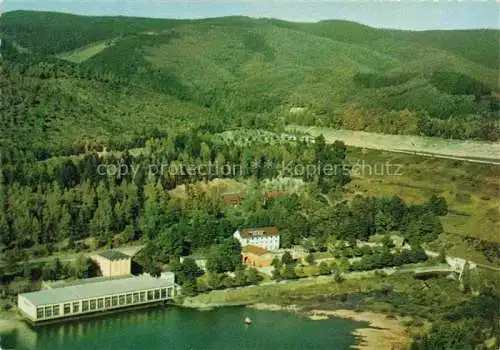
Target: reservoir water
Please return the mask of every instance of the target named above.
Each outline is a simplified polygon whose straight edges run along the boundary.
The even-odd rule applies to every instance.
[[[363,326],[362,323],[341,319],[314,321],[302,316],[285,312],[259,311],[242,307],[221,308],[209,311],[202,311],[172,307],[158,309],[138,310],[94,318],[38,327],[34,329],[26,326],[1,334],[1,349],[29,350],[33,349],[48,350],[108,350],[112,349],[129,350],[157,350],[174,349],[197,350],[211,349],[224,350],[239,350],[318,349],[341,350],[347,349],[356,342],[352,331]],[[250,325],[244,325],[245,316],[254,322]]]

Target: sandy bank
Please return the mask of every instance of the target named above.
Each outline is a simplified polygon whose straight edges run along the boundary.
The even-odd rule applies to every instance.
[[[193,308],[203,310],[209,310],[220,307],[241,306],[245,306],[249,304],[248,302],[207,302],[199,301],[193,298],[187,298],[180,304],[176,304],[179,306],[189,308]]]
[[[386,315],[370,312],[357,312],[350,310],[334,310],[330,311],[322,310],[313,310],[309,312],[311,319],[323,319],[326,317],[337,317],[351,319],[355,321],[368,322],[370,327],[357,329],[354,333],[360,340],[359,344],[354,347],[355,349],[366,350],[392,349],[396,350],[403,349],[407,349],[409,339],[409,335],[400,324],[399,319],[388,319]]]
[[[400,324],[399,319],[388,319],[386,315],[370,312],[357,312],[350,310],[320,310],[302,311],[296,305],[282,306],[274,304],[269,304],[260,303],[247,306],[258,310],[279,311],[300,312],[307,316],[312,320],[325,320],[331,317],[335,317],[349,319],[356,321],[369,323],[368,328],[359,328],[353,333],[358,339],[358,344],[352,348],[362,350],[382,350],[380,349],[394,350],[407,349],[409,339],[409,335]]]
[[[256,303],[254,304],[248,305],[249,308],[252,308],[257,310],[278,311],[283,311],[296,312],[300,311],[300,307],[299,309],[296,305],[293,305],[283,306],[276,304]]]

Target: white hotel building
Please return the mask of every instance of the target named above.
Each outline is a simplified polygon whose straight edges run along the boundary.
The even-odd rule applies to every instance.
[[[280,245],[280,237],[278,229],[275,227],[265,227],[261,228],[253,228],[238,230],[232,236],[237,239],[240,243],[242,247],[249,245],[257,246],[265,249],[271,251],[275,251],[279,249]]]

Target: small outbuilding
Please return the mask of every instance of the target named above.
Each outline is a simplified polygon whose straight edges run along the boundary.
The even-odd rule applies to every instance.
[[[242,257],[242,262],[246,265],[252,267],[270,267],[275,255],[263,248],[258,246],[248,245],[243,248],[241,253]]]
[[[92,259],[99,265],[102,275],[103,276],[107,277],[122,276],[131,274],[131,256],[118,251],[105,251],[92,256]]]

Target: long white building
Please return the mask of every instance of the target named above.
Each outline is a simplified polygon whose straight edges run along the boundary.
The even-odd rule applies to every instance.
[[[249,228],[236,231],[233,235],[240,243],[242,247],[249,245],[257,246],[265,249],[271,251],[275,251],[279,249],[280,245],[280,237],[278,229],[275,227],[264,227],[260,228]]]
[[[77,317],[82,315],[139,305],[164,301],[174,298],[177,292],[177,287],[174,280],[174,274],[168,272],[157,278],[146,274],[139,276],[128,276],[111,279],[98,278],[90,281],[83,280],[67,286],[61,286],[18,295],[18,307],[31,322],[47,321],[68,317]]]

